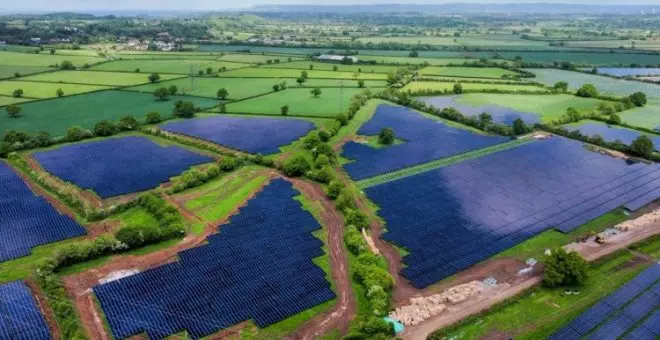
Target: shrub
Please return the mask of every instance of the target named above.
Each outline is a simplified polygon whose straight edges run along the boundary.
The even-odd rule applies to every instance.
[[[281,115],[285,116],[288,115],[289,109],[290,109],[289,105],[285,105],[280,108]]]
[[[104,120],[102,121],[97,123],[94,127],[94,135],[99,136],[108,136],[112,135],[116,132],[116,128],[111,122]]]
[[[304,156],[300,155],[291,158],[284,163],[283,169],[284,173],[288,176],[295,177],[301,176],[307,173],[311,168],[310,164]]]
[[[154,243],[160,241],[161,237],[161,232],[157,226],[127,226],[119,229],[115,235],[116,239],[130,248],[134,248],[148,244]]]
[[[14,90],[12,94],[13,96],[13,97],[17,98],[21,98],[23,96],[24,92],[22,89],[18,89]]]
[[[7,115],[8,113],[9,118],[16,118],[21,116],[22,109],[20,106],[12,104],[6,107]]]
[[[346,190],[342,190],[342,191],[337,197],[335,201],[335,204],[338,210],[342,211],[346,211],[350,209],[355,209],[355,203],[353,199],[350,194]]]
[[[341,126],[343,126],[347,125],[348,121],[348,117],[344,114],[340,114],[336,116],[336,120],[340,123]]]
[[[218,166],[221,171],[226,172],[232,171],[238,167],[238,162],[235,158],[229,157],[222,157],[218,162]]]
[[[328,142],[331,136],[330,135],[327,131],[323,129],[323,130],[318,131],[317,135],[320,140],[320,141],[324,142]]]
[[[139,123],[135,118],[129,115],[128,115],[121,118],[118,124],[119,129],[126,131],[130,130],[134,130],[138,128],[140,124]]]
[[[146,116],[146,122],[149,124],[154,124],[158,123],[162,121],[160,114],[161,113],[155,112],[149,112]]]
[[[358,229],[369,228],[369,219],[367,215],[363,212],[359,210],[351,210],[347,212],[345,219],[345,224],[350,225],[357,227]]]
[[[647,102],[647,98],[645,93],[641,92],[635,92],[629,97],[633,104],[638,107],[643,107]]]
[[[582,97],[595,98],[599,96],[598,92],[596,88],[593,84],[588,83],[581,86],[576,93],[577,96]]]
[[[334,151],[330,145],[326,143],[319,142],[311,151],[314,158],[316,158],[320,156],[321,155],[325,155],[331,159],[332,159],[336,156],[335,155]]]
[[[66,135],[66,140],[72,142],[79,141],[83,139],[88,138],[92,136],[91,132],[80,127],[75,126],[68,129]]]
[[[329,183],[329,184],[326,191],[327,196],[331,199],[334,200],[339,196],[341,192],[344,188],[344,186],[340,181],[334,180]]]
[[[461,83],[455,83],[453,87],[453,93],[456,94],[462,94],[463,92],[463,88]]]
[[[65,70],[71,70],[75,69],[75,67],[72,63],[71,61],[67,60],[63,60],[60,64],[60,69]]]
[[[229,94],[227,89],[223,88],[222,88],[217,91],[217,97],[222,100],[226,99],[226,98],[228,95]]]
[[[169,90],[165,87],[161,87],[161,88],[156,89],[153,94],[156,99],[159,100],[163,101],[167,99],[170,95],[170,94]]]
[[[148,76],[149,83],[155,83],[159,81],[160,79],[160,75],[157,73],[153,73]]]
[[[564,81],[560,81],[556,83],[555,84],[553,87],[555,89],[562,92],[566,92],[568,89],[568,83]]]
[[[636,154],[646,158],[650,158],[654,150],[654,145],[652,140],[646,135],[641,135],[634,140],[630,147],[632,152]]]
[[[334,179],[334,176],[332,170],[327,166],[323,167],[323,168],[316,170],[310,172],[310,177],[315,180],[321,183],[327,184],[328,183]]]
[[[356,228],[352,226],[348,226],[345,231],[344,240],[346,244],[348,250],[353,254],[358,255],[363,252],[366,248],[366,244],[362,237],[361,233]]]
[[[186,118],[190,118],[194,117],[194,116],[197,111],[197,109],[194,104],[190,101],[177,101],[175,104],[174,110],[174,114],[179,117]]]
[[[521,118],[518,118],[514,120],[512,128],[515,135],[518,135],[526,133],[530,131],[531,129],[525,123]]]
[[[390,127],[385,127],[380,131],[378,140],[380,144],[386,145],[390,145],[394,142],[395,136],[393,129],[389,128]]]
[[[172,85],[167,88],[167,89],[170,95],[175,95],[178,91],[178,89],[176,85]]]
[[[326,166],[330,165],[330,160],[328,156],[323,154],[321,155],[319,155],[315,161],[315,167],[318,169],[322,168]]]
[[[608,117],[607,122],[608,124],[617,125],[621,123],[621,119],[620,116],[614,113]]]
[[[311,150],[321,143],[321,141],[318,135],[316,134],[309,134],[302,139],[303,147],[306,149]]]
[[[60,88],[59,87],[56,91],[56,93],[57,97],[61,97],[64,96],[64,93],[62,89]]]
[[[322,93],[322,91],[319,87],[315,88],[311,90],[311,94],[315,97],[319,97]]]
[[[551,255],[546,258],[544,272],[544,276],[543,280],[544,284],[550,287],[555,287],[559,286],[580,284],[587,278],[587,262],[576,252],[568,252],[562,248],[558,248],[553,250]]]

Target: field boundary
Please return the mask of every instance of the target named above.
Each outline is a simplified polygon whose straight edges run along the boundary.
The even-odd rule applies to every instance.
[[[357,186],[362,189],[404,178],[440,168],[473,159],[482,157],[489,154],[506,150],[535,141],[535,139],[529,138],[521,138],[509,142],[503,143],[488,147],[463,153],[440,159],[424,163],[410,167],[379,175],[358,181],[356,181]]]

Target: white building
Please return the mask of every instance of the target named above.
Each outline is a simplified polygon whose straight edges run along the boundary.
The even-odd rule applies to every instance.
[[[344,60],[344,58],[348,58],[352,60],[353,64],[358,62],[358,58],[353,56],[332,55],[322,55],[316,58],[320,61],[329,61],[340,62]]]

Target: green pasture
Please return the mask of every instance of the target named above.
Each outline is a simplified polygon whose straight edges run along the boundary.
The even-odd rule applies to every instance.
[[[633,63],[641,65],[656,64],[660,64],[660,56],[651,54],[616,53],[602,52],[590,52],[560,51],[554,52],[546,51],[532,52],[497,52],[499,57],[512,60],[517,56],[522,57],[523,61],[533,63],[549,63],[567,61],[577,64],[582,65],[609,66],[624,65],[628,66]]]
[[[617,96],[626,96],[638,91],[646,93],[647,97],[654,97],[660,99],[660,85],[612,78],[603,76],[563,70],[551,69],[525,69],[536,74],[536,80],[547,85],[551,86],[560,81],[564,81],[568,83],[570,88],[574,90],[586,83],[590,83],[594,84],[600,93]]]
[[[645,128],[654,129],[657,127],[660,127],[660,99],[652,99],[647,102],[646,106],[632,109],[626,111],[619,114],[623,121],[634,126],[645,127]]]
[[[280,108],[286,105],[290,106],[288,115],[293,116],[328,117],[333,117],[346,111],[350,104],[350,99],[362,90],[357,88],[326,88],[322,89],[322,93],[319,97],[315,97],[310,93],[310,89],[296,89],[290,88],[286,90],[247,100],[234,103],[226,104],[227,112],[273,115],[281,115]]]
[[[90,130],[98,122],[102,120],[116,121],[126,115],[131,115],[142,121],[148,112],[159,112],[163,118],[170,117],[175,101],[180,99],[194,102],[198,107],[207,108],[217,105],[217,101],[213,99],[207,99],[196,97],[173,96],[167,101],[157,101],[152,94],[127,91],[120,91],[111,90],[87,94],[25,103],[21,104],[22,110],[22,116],[18,118],[9,118],[4,109],[0,112],[0,135],[10,129],[33,134],[43,130],[54,136],[63,136],[69,128],[76,125]]]
[[[337,87],[358,88],[358,83],[354,80],[328,79],[310,79],[301,86],[297,84],[296,79],[290,78],[275,79],[267,78],[232,78],[197,77],[193,78],[185,78],[133,87],[128,90],[151,92],[161,87],[175,85],[179,90],[179,94],[182,94],[216,98],[218,89],[224,88],[228,90],[229,94],[228,99],[235,100],[252,97],[258,95],[273,92],[273,86],[285,80],[289,88]],[[386,87],[386,81],[365,81],[365,87]]]
[[[198,74],[199,71],[206,72],[207,68],[211,68],[214,73],[224,67],[229,70],[246,67],[250,64],[218,61],[214,60],[182,59],[155,59],[145,60],[139,59],[137,60],[117,60],[92,67],[92,70],[104,71],[127,72],[135,72],[138,70],[142,73],[189,74]]]
[[[67,84],[50,83],[42,82],[20,81],[0,81],[0,95],[11,96],[15,90],[20,89],[24,90],[23,97],[32,98],[52,98],[57,97],[57,90],[62,88],[64,95],[71,95],[106,89],[110,89],[111,87],[91,85]]]
[[[73,65],[78,67],[87,64],[94,64],[103,61],[104,59],[98,57],[86,56],[73,56],[51,55],[45,51],[39,54],[30,53],[0,52],[0,64],[7,66],[38,66],[45,67],[58,65],[65,60],[70,61]]]
[[[42,66],[34,66],[12,65],[0,65],[0,79],[15,77],[17,72],[20,76],[27,75],[47,71],[53,69],[48,67]]]
[[[402,66],[377,65],[363,64],[344,65],[339,63],[316,62],[308,61],[295,61],[290,63],[278,64],[272,64],[261,67],[272,68],[288,68],[304,70],[310,70],[310,65],[312,70],[334,71],[335,66],[337,68],[337,72],[349,72],[353,73],[357,72],[364,73],[393,73]]]
[[[4,106],[8,105],[21,103],[24,102],[29,101],[32,99],[22,98],[17,98],[6,96],[4,96],[0,95],[0,106]],[[2,114],[1,111],[0,114]]]
[[[360,61],[374,61],[380,64],[389,64],[412,65],[417,65],[426,63],[432,66],[442,66],[450,64],[459,65],[468,62],[476,62],[480,59],[470,58],[443,58],[421,57],[412,58],[410,57],[380,56],[360,55],[358,57]],[[509,60],[499,59],[489,59],[490,62],[495,62],[499,63],[504,62],[509,63]]]
[[[139,73],[104,72],[92,71],[58,71],[39,74],[22,78],[20,80],[58,83],[88,84],[110,86],[129,86],[149,83],[148,75]],[[164,74],[160,74],[161,80],[167,80],[181,77],[180,75]]]
[[[303,71],[307,72],[309,78],[334,79],[342,79],[387,80],[387,74],[348,72],[335,71],[315,70],[289,69],[282,69],[274,68],[260,67],[258,68],[243,68],[222,73],[221,77],[256,78],[296,78],[300,77]]]
[[[548,92],[548,90],[541,87],[532,85],[516,84],[511,85],[505,84],[470,83],[461,83],[462,87],[464,91],[487,91],[491,90],[525,92]],[[411,82],[402,89],[405,91],[411,91],[413,92],[422,90],[445,91],[452,91],[455,84],[461,81],[453,82],[441,82],[419,81],[417,82]]]
[[[169,59],[174,60],[190,59],[199,60],[216,60],[219,56],[215,54],[204,54],[200,52],[194,52],[197,54],[186,54],[183,52],[142,52],[142,54],[126,53],[113,54],[114,59],[127,60],[165,60]]]
[[[302,60],[304,58],[291,56],[273,55],[253,54],[249,54],[228,54],[220,57],[218,60],[225,61],[237,62],[255,64],[261,63],[266,64],[270,59],[273,63],[276,59],[280,59],[280,64],[287,63],[288,65],[288,59],[290,58],[294,61]]]
[[[530,78],[510,79],[499,79],[495,78],[481,79],[467,79],[463,77],[455,77],[433,76],[425,76],[420,77],[427,81],[453,82],[478,81],[478,82],[497,83],[517,83],[523,85],[530,82],[525,80]]]
[[[477,107],[488,105],[495,105],[510,108],[519,111],[539,114],[543,120],[548,121],[558,118],[564,114],[567,108],[572,107],[576,109],[580,112],[589,112],[597,109],[598,105],[603,101],[598,99],[577,97],[572,95],[564,94],[531,95],[527,94],[504,94],[482,93],[475,93],[473,94],[464,94],[457,97],[456,102],[463,104]]]
[[[422,75],[458,77],[481,78],[492,78],[499,79],[506,75],[511,76],[519,75],[515,72],[499,68],[487,67],[440,67],[430,66],[419,71],[420,76]]]

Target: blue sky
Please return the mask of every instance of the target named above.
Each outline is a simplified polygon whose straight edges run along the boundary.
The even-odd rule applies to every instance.
[[[114,10],[141,10],[145,9],[158,10],[170,10],[174,9],[193,10],[219,10],[231,8],[246,8],[253,5],[264,4],[318,4],[325,5],[329,4],[336,5],[363,4],[396,3],[423,3],[428,4],[450,2],[515,3],[551,2],[611,5],[634,4],[658,4],[658,0],[636,0],[623,2],[619,0],[519,0],[456,0],[452,1],[412,0],[336,0],[329,2],[325,0],[244,0],[240,1],[220,0],[0,0],[1,6],[0,11],[5,12],[20,10],[40,11],[93,10],[109,9]]]

